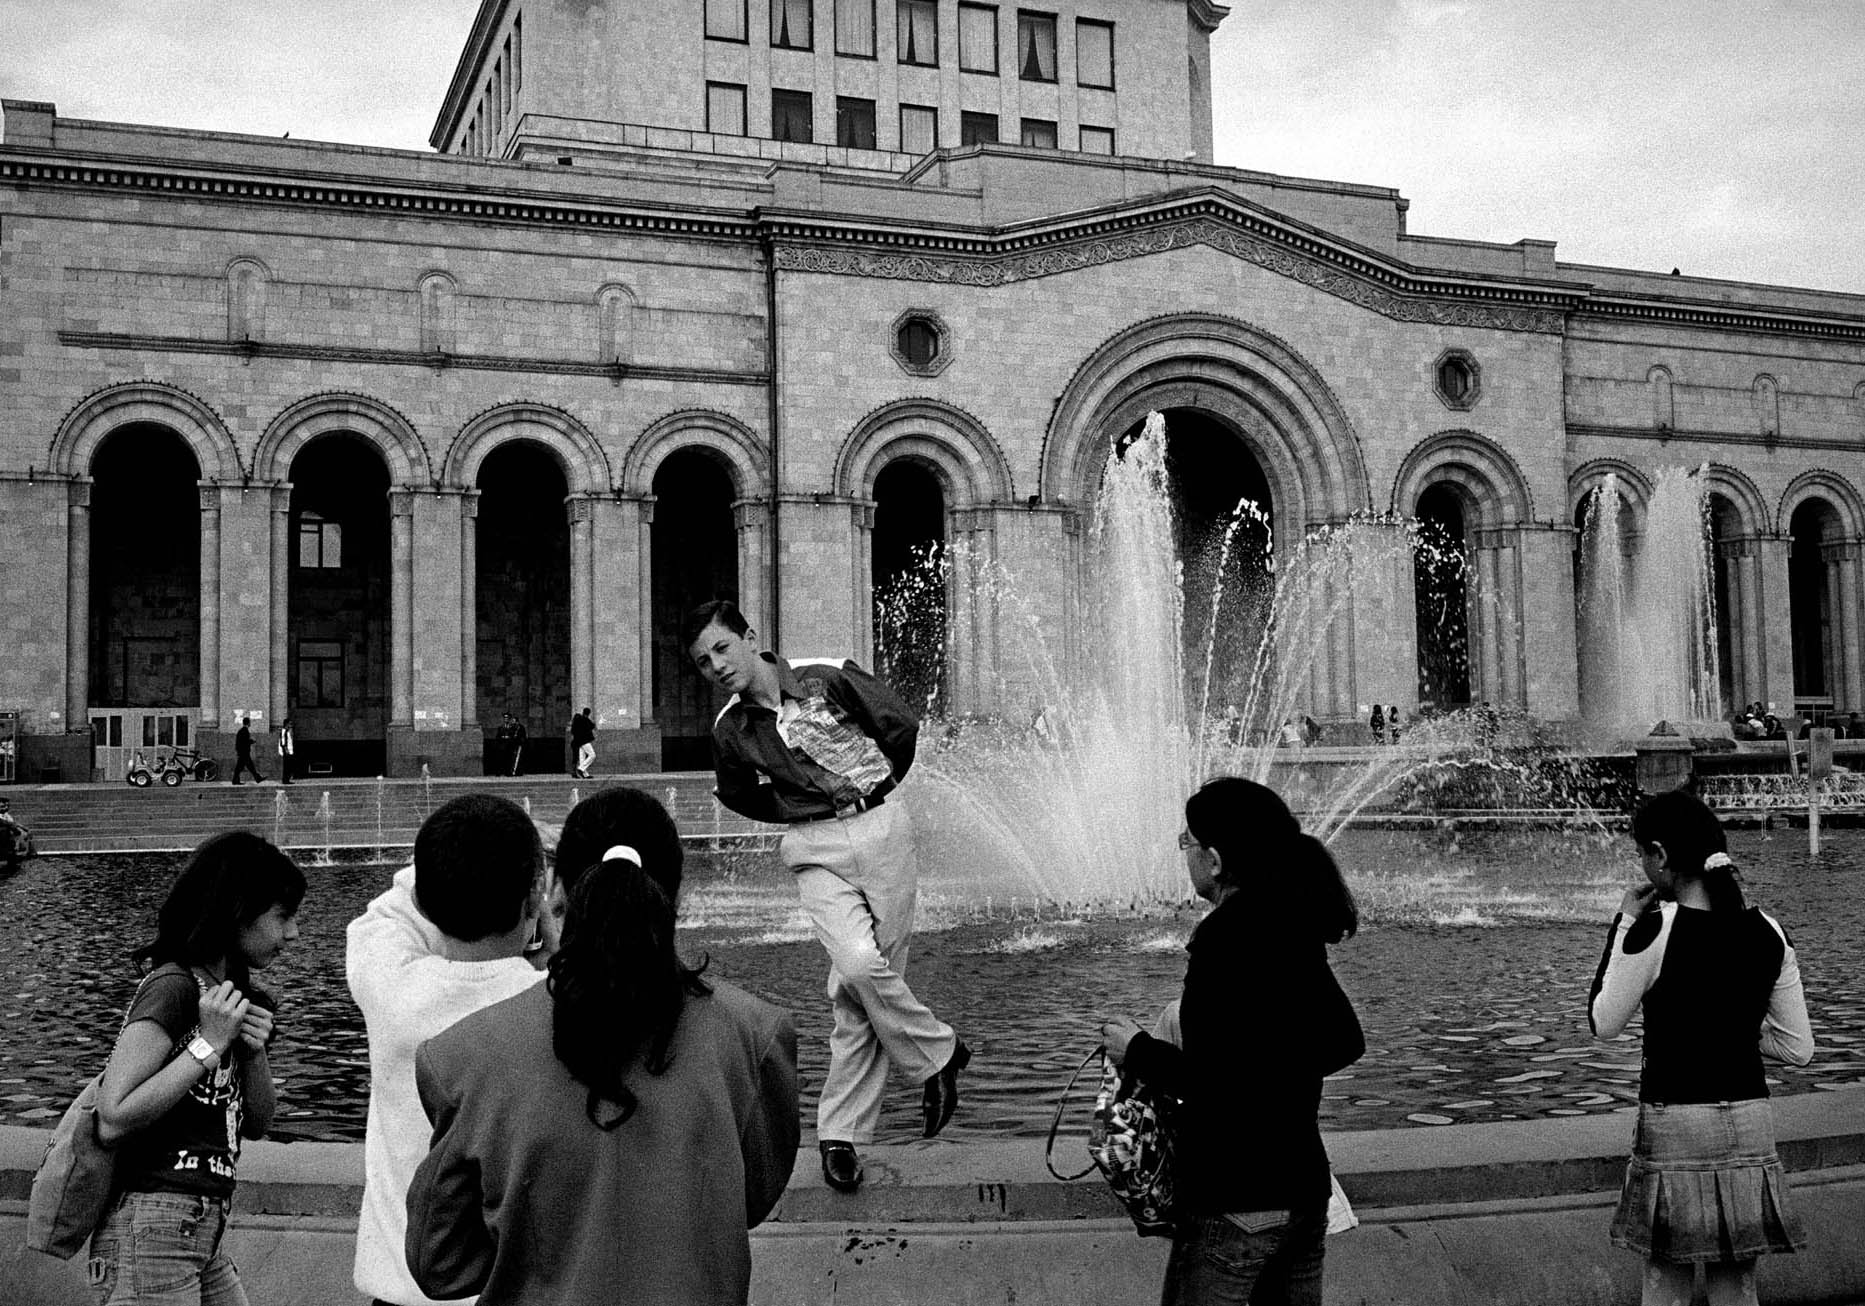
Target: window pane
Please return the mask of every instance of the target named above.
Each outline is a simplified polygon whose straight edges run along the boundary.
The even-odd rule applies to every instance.
[[[812,49],[812,0],[770,0],[771,45],[783,48]]]
[[[1057,145],[1057,124],[1053,121],[1024,118],[1021,125],[1021,143],[1026,146],[1054,149]]]
[[[746,135],[746,88],[741,85],[707,83],[707,130],[715,134]]]
[[[897,41],[898,60],[902,63],[935,66],[938,61],[937,22],[936,0],[898,0],[897,15],[898,26]]]
[[[746,0],[706,0],[706,35],[711,38],[743,41],[747,39],[746,24]]]
[[[963,112],[961,118],[961,144],[994,143],[998,140],[998,120],[996,115],[971,112]]]
[[[1056,81],[1056,38],[1055,17],[1051,15],[1020,13],[1018,27],[1018,66],[1020,79],[1036,81]]]
[[[874,0],[836,0],[836,51],[840,54],[870,57],[875,56],[875,27]]]
[[[185,716],[177,716],[175,720],[176,742],[178,746],[185,747],[189,745],[189,732],[190,720]]]
[[[837,97],[837,145],[849,148],[874,149],[876,145],[875,114],[875,101],[848,97]]]
[[[812,115],[811,97],[809,93],[774,89],[772,93],[772,139],[807,143],[813,140],[811,123]]]
[[[174,731],[174,717],[163,715],[155,718],[157,734],[156,743],[158,747],[171,747],[175,744]]]
[[[1077,24],[1077,82],[1084,87],[1112,88],[1114,84],[1113,45],[1113,25],[1086,20],[1079,20]]]
[[[938,117],[936,109],[922,106],[902,105],[900,112],[900,149],[905,152],[920,154],[930,153],[937,148],[937,127]]]
[[[1109,155],[1115,154],[1113,129],[1083,126],[1080,129],[1080,148],[1082,152]]]
[[[119,715],[114,715],[109,718],[109,747],[123,747],[123,718]]]
[[[961,4],[959,8],[960,66],[962,70],[994,74],[998,73],[997,34],[997,12],[995,7]]]
[[[93,743],[94,747],[108,747],[108,733],[109,717],[97,717],[92,719]]]
[[[155,744],[155,722],[153,717],[142,716],[142,745],[146,748],[152,748]]]

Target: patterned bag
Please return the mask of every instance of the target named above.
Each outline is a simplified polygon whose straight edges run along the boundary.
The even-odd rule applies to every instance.
[[[1131,1076],[1122,1076],[1101,1047],[1088,1054],[1062,1092],[1044,1156],[1051,1173],[1061,1180],[1074,1180],[1098,1168],[1142,1236],[1174,1236],[1171,1124],[1177,1101]],[[1091,1165],[1074,1174],[1064,1175],[1055,1169],[1051,1156],[1068,1096],[1081,1074],[1097,1056],[1101,1061],[1101,1081],[1087,1140]]]

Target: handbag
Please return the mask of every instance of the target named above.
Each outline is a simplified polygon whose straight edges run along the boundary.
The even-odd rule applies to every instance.
[[[1174,1211],[1172,1121],[1178,1100],[1131,1075],[1123,1075],[1107,1057],[1104,1045],[1089,1053],[1066,1085],[1058,1102],[1045,1151],[1045,1162],[1054,1177],[1070,1182],[1098,1169],[1142,1236],[1173,1236],[1176,1231]],[[1053,1149],[1069,1096],[1080,1076],[1097,1057],[1101,1060],[1100,1081],[1088,1135],[1089,1166],[1072,1175],[1060,1173],[1054,1166]]]
[[[115,1156],[97,1137],[97,1099],[102,1077],[101,1073],[86,1085],[60,1119],[31,1186],[25,1243],[29,1248],[68,1260],[84,1247],[106,1212],[113,1187]]]

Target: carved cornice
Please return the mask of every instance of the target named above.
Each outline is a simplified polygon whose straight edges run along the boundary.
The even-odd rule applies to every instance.
[[[1753,333],[1860,342],[1865,342],[1865,315],[1817,314],[1785,308],[1759,306],[1752,308],[1655,298],[1609,295],[1593,292],[1575,313],[1578,318],[1610,319]]]
[[[1568,423],[1566,429],[1569,438],[1588,437],[1632,440],[1665,443],[1676,442],[1786,449],[1790,448],[1840,450],[1855,454],[1865,447],[1865,441],[1844,438],[1796,437],[1787,435],[1765,436],[1758,432],[1667,428]]]

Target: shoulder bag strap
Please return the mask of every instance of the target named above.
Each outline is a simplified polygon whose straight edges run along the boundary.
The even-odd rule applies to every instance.
[[[1053,1176],[1064,1181],[1070,1181],[1084,1177],[1097,1168],[1091,1158],[1089,1165],[1075,1174],[1063,1174],[1055,1168],[1053,1161],[1053,1151],[1068,1098],[1081,1074],[1098,1056],[1105,1066],[1106,1053],[1104,1046],[1098,1046],[1083,1059],[1059,1097],[1045,1149],[1045,1164]]]

